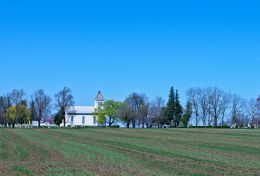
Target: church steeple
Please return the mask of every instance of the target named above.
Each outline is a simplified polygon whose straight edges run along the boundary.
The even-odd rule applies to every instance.
[[[97,94],[97,95],[94,102],[95,104],[95,108],[97,108],[97,107],[102,105],[105,99],[104,98],[100,90]]]

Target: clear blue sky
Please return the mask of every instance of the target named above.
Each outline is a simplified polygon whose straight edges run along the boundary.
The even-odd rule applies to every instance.
[[[66,85],[72,89],[77,105],[91,104],[98,90],[102,90],[105,96],[110,99],[122,100],[130,93],[134,91],[147,94],[151,98],[159,95],[167,99],[169,89],[172,85],[180,90],[183,103],[185,99],[185,92],[189,87],[198,86],[217,86],[227,91],[237,93],[246,98],[256,97],[260,92],[260,2],[247,0],[205,0],[191,1],[184,0],[172,1],[132,0],[45,0],[0,0],[0,61],[1,65],[0,72],[0,95],[4,94],[15,88],[23,88],[29,97],[36,89],[43,88],[48,94],[52,95]]]

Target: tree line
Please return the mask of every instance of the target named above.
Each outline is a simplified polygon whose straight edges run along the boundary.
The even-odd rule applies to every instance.
[[[17,123],[21,125],[30,123],[32,121],[38,121],[38,128],[41,124],[41,121],[47,118],[50,118],[53,106],[52,105],[52,100],[51,96],[47,95],[42,89],[38,90],[31,96],[29,100],[26,98],[24,90],[20,90],[14,89],[9,93],[0,97],[0,124],[6,127],[8,123],[14,128]],[[57,116],[57,114],[62,114],[59,116],[58,123],[65,119],[65,113],[68,106],[72,106],[74,104],[73,97],[72,93],[70,88],[65,87],[55,95],[54,98],[55,101],[54,106],[58,113],[54,116]]]
[[[258,126],[260,125],[260,95],[258,98],[247,100],[236,94],[233,94],[229,92],[226,92],[216,87],[212,87],[202,88],[199,87],[195,88],[190,88],[187,92],[187,99],[192,103],[193,113],[195,121],[195,125],[198,126],[201,122],[203,126],[215,126],[213,127],[221,126],[223,127],[227,125],[231,125],[234,127],[239,126],[239,127]]]
[[[123,102],[118,102],[111,100],[105,101],[103,105],[97,108],[94,114],[96,115],[100,124],[107,123],[110,127],[118,120],[125,123],[127,128],[150,128],[155,127],[159,128],[168,125],[174,127],[178,127],[181,123],[187,126],[192,114],[191,106],[189,103],[184,111],[181,105],[179,98],[179,92],[172,87],[170,91],[168,103],[165,106],[165,102],[162,97],[157,97],[153,100],[149,101],[148,97],[144,94],[134,93],[130,94]]]
[[[190,125],[200,126],[221,127],[229,126],[236,127],[247,127],[249,123],[252,126],[260,126],[260,97],[256,99],[245,100],[238,95],[226,92],[216,87],[199,88],[191,88],[186,92],[187,100],[185,107],[182,107],[180,102],[179,91],[171,87],[167,102],[161,97],[157,97],[153,100],[149,100],[145,94],[133,93],[127,96],[123,102],[112,100],[105,101],[102,106],[98,107],[93,114],[97,119],[99,124],[106,124],[110,127],[119,121],[124,123],[127,128],[151,128],[174,127],[186,127]],[[53,98],[45,93],[42,89],[35,91],[28,101],[25,95],[25,91],[16,89],[7,94],[0,97],[0,124],[6,127],[9,123],[13,128],[17,124],[27,124],[33,120],[38,122],[38,128],[41,124],[41,121],[51,116],[54,120],[55,124],[65,126],[65,114],[68,107],[74,105],[74,99],[70,88],[66,87],[56,93]],[[54,108],[56,113],[52,115]],[[191,123],[191,119],[194,119],[194,123]]]
[[[110,127],[118,118],[125,123],[127,128],[131,127],[135,128],[136,126],[140,128],[149,127],[158,127],[158,128],[167,126],[174,127],[186,127],[189,125],[208,127],[226,127],[230,126],[234,128],[239,127],[255,127],[260,125],[260,96],[256,99],[245,100],[239,95],[226,92],[216,87],[199,88],[191,88],[186,92],[187,100],[186,106],[183,108],[179,99],[179,92],[172,87],[170,91],[167,103],[161,97],[157,97],[153,100],[149,101],[145,94],[132,93],[122,102],[108,101],[104,103],[104,106],[99,108],[96,112],[96,114],[101,123],[108,121]],[[106,114],[110,114],[113,112],[111,116],[107,118]],[[192,117],[194,120],[194,124],[190,122]]]

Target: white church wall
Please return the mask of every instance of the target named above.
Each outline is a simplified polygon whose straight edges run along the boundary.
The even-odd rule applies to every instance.
[[[92,115],[66,115],[66,127],[69,126],[97,126],[97,121],[96,121],[94,116]],[[84,120],[83,118],[84,116]],[[72,120],[73,118],[73,122]]]

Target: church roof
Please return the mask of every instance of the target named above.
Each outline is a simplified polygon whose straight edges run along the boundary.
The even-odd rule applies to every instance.
[[[101,92],[102,91],[99,91],[95,99],[97,101],[104,101],[104,98]]]
[[[67,113],[83,114],[90,114],[94,112],[95,112],[95,107],[89,106],[70,106],[67,111]]]

